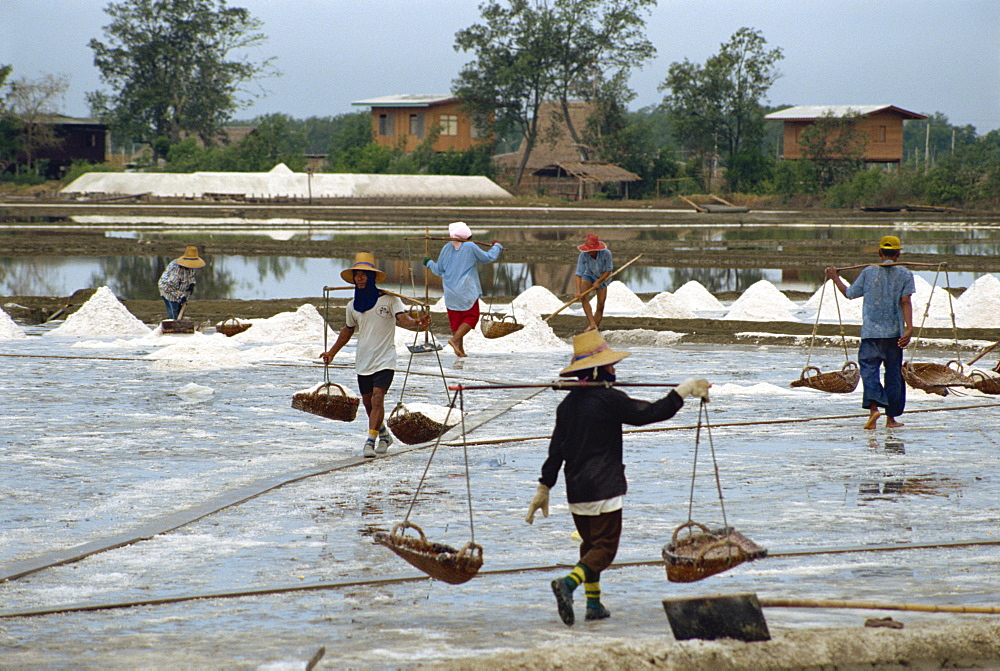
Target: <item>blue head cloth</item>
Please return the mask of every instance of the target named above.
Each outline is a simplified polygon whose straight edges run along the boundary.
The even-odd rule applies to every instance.
[[[576,376],[581,380],[585,380],[614,383],[616,380],[616,374],[609,373],[602,365],[601,367],[584,369],[575,372]],[[595,370],[596,372],[596,376],[594,376]]]
[[[372,308],[375,304],[380,296],[380,292],[376,285],[376,273],[372,271],[363,270],[367,274],[368,280],[364,288],[355,287],[354,298],[354,310],[358,312],[363,313]]]

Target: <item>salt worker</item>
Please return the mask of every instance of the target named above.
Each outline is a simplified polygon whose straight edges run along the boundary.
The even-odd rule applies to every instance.
[[[203,267],[207,264],[199,255],[197,246],[187,245],[182,256],[170,262],[158,280],[158,289],[166,307],[167,319],[174,320],[178,318],[181,308],[189,299],[194,292],[196,283],[195,270]]]
[[[583,244],[578,246],[580,253],[578,257],[575,277],[577,294],[576,298],[581,300],[582,306],[589,323],[584,332],[598,329],[601,323],[607,296],[608,278],[612,273],[613,269],[612,254],[604,242],[600,241],[596,234],[588,234]],[[596,310],[591,308],[589,291],[593,287],[597,287],[592,293],[596,293]]]
[[[447,341],[458,357],[466,357],[463,337],[476,326],[480,317],[479,300],[482,294],[477,264],[495,262],[504,248],[499,242],[493,242],[489,250],[481,250],[474,242],[468,242],[473,233],[465,222],[452,222],[448,227],[450,241],[443,246],[436,262],[429,257],[424,258],[424,265],[434,274],[442,277],[445,305],[447,310],[452,337]]]
[[[687,395],[708,400],[709,381],[700,378],[685,380],[656,402],[633,399],[621,391],[605,385],[582,386],[571,390],[557,407],[555,428],[550,441],[548,456],[542,467],[537,490],[529,506],[526,522],[532,525],[536,511],[548,516],[550,490],[556,483],[560,467],[564,470],[569,508],[581,539],[579,561],[568,575],[551,582],[560,617],[566,625],[574,624],[573,592],[583,582],[586,596],[586,620],[601,620],[611,615],[601,601],[600,575],[615,559],[621,534],[623,499],[627,488],[623,461],[622,424],[644,425],[671,418],[683,405]],[[574,376],[586,382],[613,383],[616,379],[615,364],[629,356],[629,352],[611,350],[599,331],[589,331],[573,337],[574,352],[570,364],[560,371],[560,377]]]
[[[862,407],[871,411],[863,429],[875,429],[881,413],[880,408],[885,409],[887,428],[904,426],[896,419],[904,412],[906,396],[902,372],[903,350],[910,342],[912,334],[912,310],[911,297],[915,290],[913,272],[903,266],[895,265],[901,253],[901,243],[899,237],[888,235],[881,238],[878,251],[880,263],[864,268],[849,288],[840,276],[837,267],[826,267],[826,274],[835,284],[840,292],[849,299],[864,297],[858,361],[863,387]],[[880,379],[880,369],[884,366],[884,381]]]
[[[430,322],[430,315],[415,320],[406,312],[400,299],[379,289],[376,284],[385,280],[387,275],[376,267],[374,255],[360,251],[356,255],[354,265],[340,272],[342,279],[355,285],[354,298],[346,305],[346,322],[332,347],[320,356],[327,365],[347,343],[356,330],[358,335],[355,358],[355,366],[359,390],[368,418],[368,432],[363,447],[363,457],[368,458],[385,455],[394,440],[385,425],[385,396],[393,380],[396,361],[395,328],[397,324],[406,328],[426,329]]]

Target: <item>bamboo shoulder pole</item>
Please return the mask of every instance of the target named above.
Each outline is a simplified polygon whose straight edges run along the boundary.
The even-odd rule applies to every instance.
[[[832,600],[789,599],[770,599],[762,598],[758,600],[762,607],[830,608],[888,610],[955,613],[1000,614],[1000,607],[994,606],[966,606],[906,604],[879,602]]]
[[[382,294],[386,294],[398,297],[424,307],[429,307],[428,303],[423,302],[418,299],[385,289],[379,288],[379,290]],[[328,287],[324,287],[324,291],[352,290],[356,288],[352,285],[350,286]]]
[[[998,346],[1000,346],[1000,339],[997,342],[987,347],[965,365],[971,365],[973,364]]]
[[[835,269],[839,272],[845,270],[850,270],[863,268],[871,266],[898,266],[931,267],[931,268],[946,267],[947,262],[935,263],[899,262],[893,262],[891,263],[870,263],[844,267],[839,267]]]
[[[596,285],[581,293],[580,297],[576,297],[564,304],[543,320],[546,322],[587,294],[597,289]],[[604,281],[608,281],[620,272],[642,257],[641,253],[610,274]]]
[[[427,235],[428,236],[412,237],[404,237],[403,240],[423,240],[428,241],[432,240],[447,241],[470,242],[488,248],[492,247],[493,243],[482,242],[470,239],[466,240],[456,240],[452,238],[431,236]]]

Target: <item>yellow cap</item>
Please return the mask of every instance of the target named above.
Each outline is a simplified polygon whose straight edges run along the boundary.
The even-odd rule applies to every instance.
[[[901,244],[898,237],[889,235],[891,236],[883,236],[880,241],[879,248],[886,250],[901,250]]]

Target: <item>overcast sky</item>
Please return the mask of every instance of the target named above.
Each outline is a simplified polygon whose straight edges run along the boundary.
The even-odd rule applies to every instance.
[[[661,0],[648,19],[647,32],[659,55],[634,75],[630,83],[638,95],[632,109],[659,103],[663,95],[656,90],[670,63],[687,59],[701,64],[741,26],[761,30],[771,47],[781,47],[786,58],[779,65],[782,76],[770,90],[771,104],[890,104],[921,113],[942,112],[956,125],[973,124],[980,134],[1000,127],[1000,0]],[[479,20],[478,0],[229,0],[229,6],[244,6],[263,22],[268,41],[253,57],[272,57],[282,76],[262,81],[266,93],[238,115],[241,119],[278,111],[299,119],[356,111],[351,101],[399,93],[448,93],[453,79],[472,56],[453,50],[455,33]],[[36,78],[46,74],[67,74],[71,83],[63,111],[70,116],[87,116],[85,93],[102,87],[87,41],[103,37],[106,0],[0,0],[0,64],[14,65],[14,77]]]

